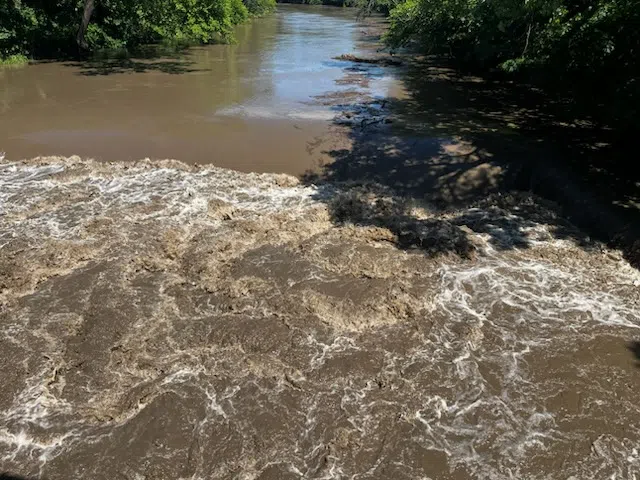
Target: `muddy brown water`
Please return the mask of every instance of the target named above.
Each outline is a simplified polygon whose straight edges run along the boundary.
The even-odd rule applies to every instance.
[[[314,156],[308,153],[309,145],[327,133],[327,122],[333,115],[329,107],[313,104],[314,97],[328,92],[359,90],[386,96],[393,87],[388,81],[373,82],[366,88],[335,84],[342,76],[345,63],[332,60],[334,56],[358,51],[357,41],[360,31],[354,10],[318,7],[280,6],[277,13],[238,28],[236,45],[217,45],[191,49],[188,53],[149,58],[87,62],[45,62],[18,69],[0,70],[0,149],[10,159],[29,158],[40,155],[76,155],[103,160],[134,160],[142,158],[176,158],[189,163],[207,163],[244,171],[266,171],[299,174],[325,160],[319,148]]]
[[[2,73],[15,92],[38,84],[28,71],[66,72],[68,81],[114,89],[104,107],[114,116],[99,118],[94,107],[105,97],[95,94],[58,119],[43,115],[74,88],[42,76],[56,94],[6,106],[19,121],[0,120],[27,155],[77,152],[103,160],[91,148],[130,158],[150,156],[150,131],[183,158],[176,137],[192,134],[185,160],[202,163],[203,145],[217,145],[207,131],[265,139],[262,145],[241,144],[224,137],[227,163],[199,166],[168,160],[111,163],[59,156],[20,161],[11,148],[0,169],[0,471],[14,478],[65,479],[501,479],[636,479],[640,477],[640,346],[640,274],[620,253],[590,240],[561,216],[558,207],[526,193],[503,193],[444,212],[427,199],[401,197],[382,185],[302,184],[291,175],[243,173],[236,170],[301,172],[315,161],[306,137],[317,134],[311,144],[338,141],[327,121],[337,101],[395,94],[396,78],[337,65],[329,57],[363,47],[357,40],[358,25],[348,11],[289,7],[246,28],[270,31],[260,47],[235,46],[198,49],[189,55],[250,50],[245,59],[262,50],[266,70],[232,77],[239,95],[227,102],[202,79],[213,72],[166,73],[169,64],[142,71],[83,76],[81,67],[49,63]],[[460,139],[424,139],[424,166],[416,153],[403,164],[418,181],[447,186],[446,194],[458,198],[500,175],[480,160],[474,146]],[[340,114],[343,122],[372,121],[378,106],[355,107]],[[280,67],[290,87],[279,93],[273,81]],[[324,51],[302,49],[313,35],[324,41]],[[144,122],[135,107],[139,93],[149,102]],[[167,94],[179,84],[195,90],[181,99]],[[276,46],[283,45],[298,57],[280,58]],[[339,38],[321,25],[354,34]],[[136,78],[158,81],[137,90]],[[187,129],[187,111],[200,114]],[[281,145],[287,131],[299,140]],[[125,141],[121,128],[139,133]],[[388,158],[405,158],[387,147]],[[469,166],[456,178],[455,166]]]
[[[309,479],[638,478],[640,426],[638,348],[631,343],[640,328],[640,275],[615,250],[586,249],[571,239],[553,239],[555,212],[528,196],[499,197],[458,214],[477,219],[459,228],[456,218],[435,213],[426,205],[411,205],[413,231],[421,243],[445,252],[437,256],[419,248],[399,249],[394,227],[333,222],[330,211],[337,209],[354,220],[394,209],[394,199],[376,190],[301,186],[290,176],[242,173],[210,167],[192,168],[176,162],[99,163],[60,157],[0,165],[0,302],[0,370],[0,469],[25,478],[62,479]],[[454,252],[462,234],[473,254],[462,257]],[[526,210],[537,214],[523,232],[517,221]],[[506,218],[513,220],[494,231],[482,228]]]

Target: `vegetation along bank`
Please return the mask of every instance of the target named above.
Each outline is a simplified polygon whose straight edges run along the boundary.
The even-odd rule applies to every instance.
[[[5,63],[16,63],[22,59],[45,57],[62,57],[104,49],[121,49],[147,43],[208,43],[233,40],[233,27],[255,16],[267,13],[275,8],[275,0],[64,0],[47,1],[37,0],[0,0],[0,58]]]

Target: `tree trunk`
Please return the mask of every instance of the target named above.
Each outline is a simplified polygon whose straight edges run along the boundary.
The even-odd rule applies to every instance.
[[[80,26],[78,30],[76,40],[78,45],[81,50],[88,50],[88,45],[86,41],[85,37],[90,20],[95,7],[95,0],[84,0],[84,6],[83,13]]]

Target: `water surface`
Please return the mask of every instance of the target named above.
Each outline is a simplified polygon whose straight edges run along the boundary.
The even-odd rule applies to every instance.
[[[556,213],[529,195],[495,196],[486,203],[445,216],[418,204],[403,213],[403,202],[375,189],[301,186],[288,176],[248,174],[208,166],[195,169],[173,162],[111,164],[56,158],[0,166],[0,472],[50,480],[111,479],[335,479],[492,479],[637,479],[640,475],[639,351],[640,275],[613,250],[585,249],[571,239],[554,239]],[[398,229],[413,233],[415,248],[398,248]],[[351,221],[343,224],[332,221],[337,211]]]
[[[22,68],[0,71],[0,151],[6,151],[8,159],[28,158],[40,155],[77,155],[104,160],[132,160],[142,158],[177,158],[190,163],[207,163],[247,171],[267,171],[301,173],[321,159],[322,154],[310,155],[307,146],[320,136],[324,136],[333,112],[327,107],[314,103],[314,97],[329,92],[361,90],[386,95],[388,82],[375,80],[366,88],[335,83],[343,74],[345,63],[331,60],[335,56],[356,51],[359,29],[353,9],[300,6],[279,6],[277,13],[237,28],[237,44],[194,48],[185,53],[166,57],[98,62],[63,62],[41,63]]]

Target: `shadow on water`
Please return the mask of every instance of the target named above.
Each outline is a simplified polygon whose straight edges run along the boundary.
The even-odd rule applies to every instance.
[[[627,346],[628,350],[633,354],[636,360],[636,365],[639,369],[640,367],[640,341],[631,341]]]
[[[67,66],[78,68],[78,74],[85,76],[103,76],[115,74],[142,73],[153,71],[170,74],[184,74],[203,70],[194,67],[195,62],[189,60],[187,53],[188,47],[177,47],[157,45],[142,46],[133,51],[120,51],[108,52],[85,59],[67,62]]]
[[[171,61],[167,60],[157,61],[140,61],[132,59],[124,59],[122,60],[104,60],[66,63],[69,66],[80,68],[79,74],[85,76],[102,76],[115,74],[134,73],[143,73],[151,71],[156,71],[169,74],[181,74],[199,71],[198,69],[188,67],[193,63],[186,61]]]
[[[9,473],[4,473],[0,472],[0,480],[32,480],[32,478],[26,477],[21,476]]]
[[[375,99],[365,104],[336,106],[341,112],[335,121],[348,129],[352,148],[330,151],[333,162],[323,166],[321,171],[309,172],[302,178],[309,183],[340,182],[352,186],[368,184],[384,190],[382,206],[365,188],[355,188],[347,200],[351,214],[341,204],[332,206],[334,221],[387,226],[396,234],[411,230],[423,232],[434,227],[412,217],[408,203],[419,201],[428,204],[430,210],[446,218],[447,225],[457,228],[456,241],[442,248],[466,255],[462,239],[465,228],[488,234],[497,248],[528,248],[530,229],[542,223],[548,225],[554,237],[572,239],[585,248],[597,248],[597,240],[623,249],[628,260],[638,268],[640,264],[640,165],[631,158],[623,145],[630,142],[583,116],[578,117],[571,105],[530,88],[458,74],[451,68],[429,61],[408,66],[401,75],[410,95],[402,99]]]

